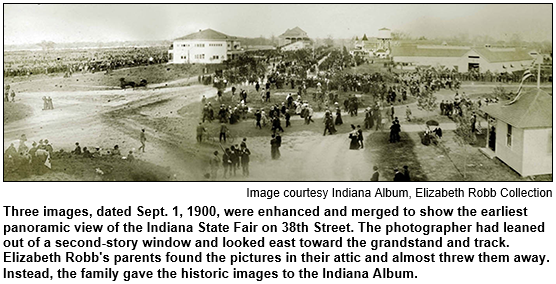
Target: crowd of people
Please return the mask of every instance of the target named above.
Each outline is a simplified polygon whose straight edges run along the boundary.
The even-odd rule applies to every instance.
[[[210,173],[205,177],[215,180],[219,178],[219,172],[222,167],[222,178],[226,179],[237,176],[238,169],[241,169],[243,177],[249,177],[249,165],[251,153],[247,146],[247,140],[245,137],[239,145],[232,145],[226,148],[221,147],[223,151],[221,159],[219,151],[214,151],[213,155],[209,162],[210,166]]]
[[[26,135],[22,134],[17,142],[12,142],[4,152],[4,172],[10,174],[15,174],[22,178],[34,175],[41,175],[50,171],[57,159],[64,158],[71,158],[96,159],[110,157],[119,158],[131,162],[135,162],[134,148],[126,153],[122,152],[121,148],[117,144],[111,148],[93,147],[81,147],[80,143],[76,141],[74,150],[68,151],[61,149],[55,152],[52,143],[47,139],[41,139],[38,141],[29,142]],[[143,129],[139,136],[139,140],[141,144],[137,152],[144,152],[146,139],[144,129]]]
[[[6,85],[4,89],[4,101],[7,102],[15,102],[15,99],[16,95],[15,90],[11,89],[11,85]],[[11,94],[10,91],[10,89],[11,90]],[[10,99],[11,96],[11,101]]]
[[[24,177],[34,174],[42,174],[49,168],[51,168],[51,158],[54,152],[52,145],[47,139],[42,139],[37,143],[33,141],[31,147],[26,146],[27,137],[23,133],[17,142],[18,146],[16,147],[14,143],[10,143],[9,147],[4,152],[4,172],[16,172]]]
[[[104,49],[84,50],[61,50],[39,51],[21,51],[5,54],[4,69],[4,77],[26,76],[40,74],[63,73],[67,77],[77,72],[95,72],[115,70],[116,69],[164,63],[168,62],[168,50],[166,46],[158,47],[109,48]]]

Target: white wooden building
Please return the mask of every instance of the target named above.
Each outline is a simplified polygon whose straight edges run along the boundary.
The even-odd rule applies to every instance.
[[[217,64],[232,58],[233,54],[237,54],[237,52],[241,51],[241,46],[236,37],[230,36],[210,29],[206,29],[180,38],[175,39],[171,48],[169,51],[170,63],[178,64],[189,63],[212,64]]]
[[[488,115],[490,123],[487,134],[487,140],[493,143],[487,143],[488,151],[492,151],[496,157],[523,176],[528,176],[546,174],[552,174],[552,96],[544,91],[537,89],[527,91],[512,105],[498,104],[485,106],[481,109]]]

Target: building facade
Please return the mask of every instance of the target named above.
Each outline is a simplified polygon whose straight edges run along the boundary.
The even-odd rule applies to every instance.
[[[552,145],[553,141],[552,134],[552,96],[541,90],[536,89],[525,92],[514,104],[499,104],[489,105],[482,108],[488,117],[489,125],[487,129],[487,150],[522,176],[529,176],[547,174],[552,174]]]
[[[210,64],[218,64],[233,58],[234,54],[241,52],[241,46],[237,38],[210,29],[206,29],[174,40],[173,44],[169,52],[170,63],[179,64],[189,63]]]
[[[312,42],[305,31],[298,27],[296,27],[292,29],[289,29],[281,35],[278,38],[279,42],[279,46],[282,50],[285,46],[295,43],[294,47],[289,47],[291,48],[295,48],[299,46],[301,46],[302,45],[296,42],[301,42],[303,46],[303,48],[307,48],[312,46]]]
[[[412,45],[410,46],[400,46],[392,47],[391,57],[394,62],[417,66],[429,66],[433,67],[442,66],[449,69],[453,69],[459,72],[466,72],[474,70],[478,71],[482,73],[487,71],[500,73],[518,71],[528,68],[532,63],[534,58],[525,50],[514,48],[502,48],[454,46],[442,45]]]

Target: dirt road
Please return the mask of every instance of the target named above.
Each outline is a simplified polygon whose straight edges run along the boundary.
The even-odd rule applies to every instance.
[[[72,92],[46,92],[18,93],[18,101],[31,106],[34,114],[28,118],[4,125],[4,148],[8,147],[11,142],[16,141],[23,133],[27,136],[29,144],[40,139],[48,139],[56,150],[62,148],[66,150],[72,150],[76,141],[83,147],[96,148],[110,148],[118,144],[123,152],[137,149],[140,145],[138,140],[141,129],[146,127],[147,139],[147,152],[135,154],[140,158],[159,165],[176,169],[185,167],[181,155],[177,155],[174,147],[167,141],[173,141],[170,133],[159,133],[156,129],[149,128],[128,117],[113,115],[121,111],[139,112],[143,116],[161,117],[176,115],[178,110],[184,106],[195,102],[199,102],[202,96],[211,97],[216,93],[212,87],[197,85],[187,87],[134,90],[103,90]],[[42,110],[42,96],[51,96],[55,110]],[[179,179],[193,179],[198,173],[193,174],[192,171],[176,171]],[[145,113],[141,113],[142,108],[156,104],[156,107],[149,107]]]

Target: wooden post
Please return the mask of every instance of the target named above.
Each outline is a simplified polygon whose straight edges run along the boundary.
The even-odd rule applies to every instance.
[[[542,60],[539,60],[538,63],[538,70],[537,83],[537,87],[540,91],[540,78],[541,72],[540,74]],[[540,57],[541,55],[539,54],[538,56]]]

